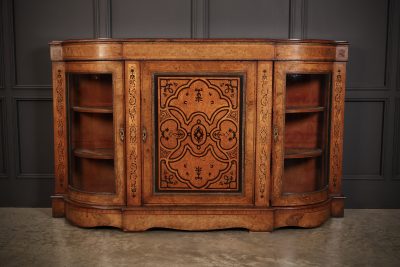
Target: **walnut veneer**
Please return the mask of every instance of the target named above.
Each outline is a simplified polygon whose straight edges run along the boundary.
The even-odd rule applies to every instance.
[[[341,192],[343,126],[345,82],[348,43],[323,40],[222,39],[217,40],[161,39],[98,39],[57,41],[50,44],[53,73],[55,164],[55,194],[52,199],[54,217],[65,217],[72,223],[82,227],[113,226],[128,231],[140,231],[155,227],[162,227],[189,230],[204,230],[241,227],[254,231],[268,231],[285,226],[316,227],[332,216],[343,217],[344,199]]]

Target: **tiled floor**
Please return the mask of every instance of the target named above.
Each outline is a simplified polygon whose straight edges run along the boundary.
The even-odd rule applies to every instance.
[[[330,220],[320,227],[313,229],[283,229],[270,233],[253,233],[242,230],[231,230],[204,232],[192,232],[161,230],[154,230],[141,233],[126,233],[112,228],[84,229],[70,225],[66,220],[51,218],[51,209],[19,208],[0,208],[0,266],[186,266],[332,266],[376,266],[381,267],[400,266],[400,210],[346,210],[344,218]]]

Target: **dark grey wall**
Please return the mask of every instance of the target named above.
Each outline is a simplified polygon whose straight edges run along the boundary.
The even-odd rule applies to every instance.
[[[292,38],[322,38],[351,41],[348,71],[345,124],[344,192],[348,198],[346,207],[400,207],[400,6],[400,1],[394,0],[194,0],[45,0],[38,1],[20,0],[1,0],[0,61],[0,206],[46,206],[50,204],[49,198],[53,188],[52,105],[50,63],[47,43],[52,40],[75,38],[114,37],[236,38],[245,37]]]

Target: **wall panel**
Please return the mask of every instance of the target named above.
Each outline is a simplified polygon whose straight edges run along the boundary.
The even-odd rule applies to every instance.
[[[346,40],[350,42],[348,72],[348,78],[347,83],[349,87],[364,89],[383,89],[386,85],[385,81],[386,75],[387,38],[388,36],[388,14],[389,0],[373,0],[369,1],[359,0],[338,0],[334,1],[326,0],[319,0],[317,1],[306,1],[306,17],[305,34],[307,38],[320,38],[340,40]]]
[[[143,38],[148,38],[153,37],[164,38],[168,37],[175,38],[191,38],[191,1],[185,0],[171,0],[167,1],[147,0],[111,0],[111,23],[112,37],[117,38],[126,38],[130,37]]]
[[[255,0],[251,1],[243,0],[221,0],[213,1],[211,0],[209,4],[209,37],[214,38],[289,38],[289,0]]]
[[[14,102],[16,109],[15,129],[18,142],[16,147],[17,163],[17,178],[54,178],[53,140],[52,106],[51,98],[15,98]]]
[[[383,132],[384,126],[385,100],[361,99],[352,99],[346,101],[345,114],[344,156],[343,169],[344,179],[383,179]]]
[[[373,181],[345,180],[343,180],[343,192],[346,197],[345,204],[345,208],[399,208],[399,197],[398,199],[399,191],[399,182],[394,183]],[[346,211],[345,214],[346,217]]]
[[[3,28],[4,27],[0,26],[0,90],[5,88],[5,82],[4,80],[5,76],[4,62],[4,39]],[[0,15],[2,15],[2,11],[1,6],[0,4]]]
[[[59,40],[75,38],[93,38],[94,32],[93,1],[70,0],[66,1],[62,0],[46,0],[36,1],[14,0],[14,12],[15,58],[16,70],[15,81],[17,85],[47,85],[51,84],[49,53],[48,43],[53,40]]]
[[[394,135],[394,144],[393,163],[393,178],[397,180],[400,180],[400,98],[396,99],[395,115],[394,128],[395,126]]]
[[[7,161],[6,162],[7,155],[6,149],[5,130],[5,119],[4,121],[5,113],[5,99],[4,97],[0,97],[0,178],[5,178],[7,170],[6,171]]]

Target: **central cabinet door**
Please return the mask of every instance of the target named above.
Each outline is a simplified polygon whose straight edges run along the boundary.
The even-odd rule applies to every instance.
[[[255,87],[256,64],[249,62],[222,62],[165,61],[161,62],[147,62],[142,65],[142,123],[143,159],[143,200],[145,204],[245,204],[249,205],[253,203],[254,181],[254,147]]]

